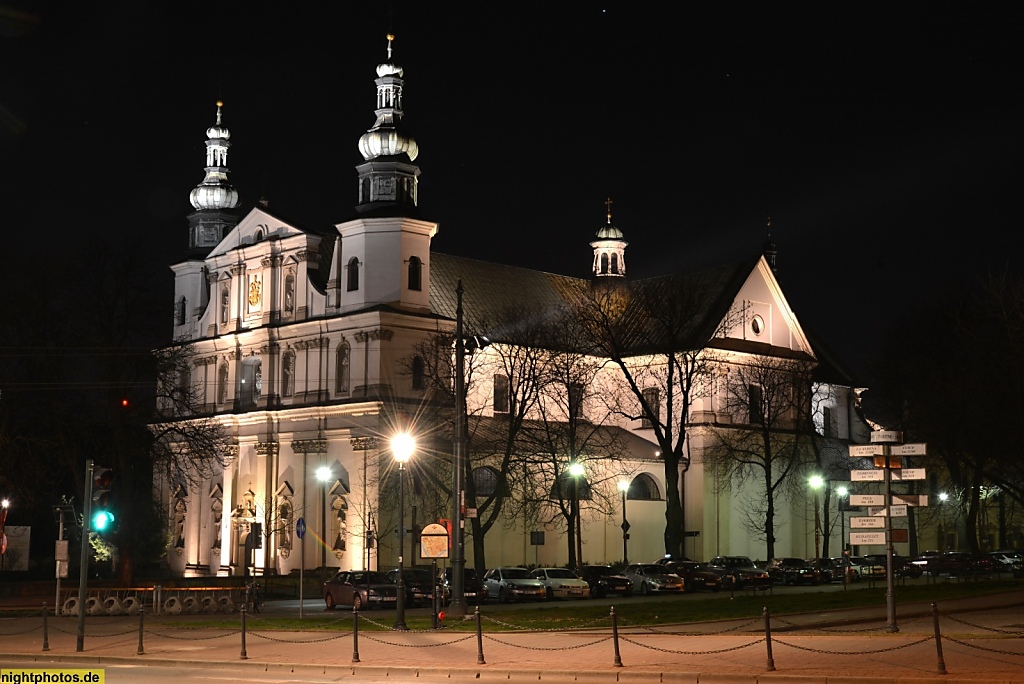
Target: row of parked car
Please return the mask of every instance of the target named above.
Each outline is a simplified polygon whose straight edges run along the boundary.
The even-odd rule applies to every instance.
[[[767,588],[774,585],[813,585],[841,581],[845,572],[847,581],[884,580],[887,574],[887,559],[884,553],[871,555],[815,559],[775,558],[764,564],[756,563],[746,556],[716,556],[707,563],[700,563],[684,558],[665,557],[654,562],[630,564],[621,572],[609,565],[585,565],[578,574],[566,568],[542,568],[502,567],[490,569],[480,578],[472,568],[464,568],[463,589],[467,604],[483,604],[489,599],[504,603],[510,601],[601,598],[611,595],[651,594]],[[989,554],[970,554],[963,552],[927,552],[918,558],[894,557],[894,576],[916,578],[926,572],[933,574],[967,572],[1023,572],[1020,552],[1002,551]],[[392,606],[397,602],[397,569],[387,573],[353,570],[340,572],[323,584],[323,596],[328,610],[338,605],[351,606],[356,609]],[[437,590],[442,607],[451,601],[452,568],[445,569],[434,583],[429,568],[404,569],[407,605],[411,607],[430,605]]]

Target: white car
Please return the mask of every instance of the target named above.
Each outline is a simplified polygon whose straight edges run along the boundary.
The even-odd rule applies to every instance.
[[[590,588],[588,583],[570,570],[563,568],[537,568],[531,574],[545,585],[548,600],[557,599],[574,598],[585,599],[590,597]]]
[[[684,583],[682,578],[670,572],[664,565],[653,564],[635,564],[628,566],[624,573],[633,583],[634,591],[647,596],[652,593],[673,592],[680,593],[684,592]]]

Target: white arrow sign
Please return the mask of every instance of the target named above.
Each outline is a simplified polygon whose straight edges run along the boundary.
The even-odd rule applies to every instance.
[[[904,504],[910,506],[928,507],[928,495],[893,494],[892,499],[894,504]]]
[[[878,444],[890,444],[902,442],[902,432],[898,431],[891,431],[880,430],[874,431],[870,434],[870,442]]]
[[[884,545],[886,542],[886,532],[878,532],[856,533],[850,532],[850,541],[851,545]]]
[[[913,469],[908,469],[892,470],[892,481],[898,481],[922,480],[926,479],[926,472],[924,468],[917,468]]]
[[[870,457],[884,454],[884,446],[880,444],[871,444],[867,445],[849,445],[849,455],[851,458],[858,457]]]
[[[908,507],[905,505],[893,505],[889,507],[890,509],[890,517],[908,517]],[[867,512],[869,516],[884,516],[886,509],[884,506],[880,507],[875,507],[873,506],[868,508]]]
[[[924,443],[912,443],[914,444],[895,445],[891,447],[891,454],[897,456],[922,456],[927,455],[927,445]]]
[[[880,470],[850,470],[851,481],[855,482],[876,481],[882,481],[884,478],[884,471]]]
[[[850,506],[883,506],[885,497],[881,494],[877,495],[858,495],[850,494]],[[866,471],[870,473],[874,471]]]
[[[885,529],[885,518],[881,517],[851,517],[849,520],[850,529],[874,528],[877,529]]]

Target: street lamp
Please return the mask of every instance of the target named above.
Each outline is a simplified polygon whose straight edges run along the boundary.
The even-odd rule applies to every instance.
[[[6,545],[5,527],[8,511],[10,504],[10,500],[5,498],[0,503],[0,548],[0,571],[4,571],[4,563],[7,544]]]
[[[404,465],[411,457],[415,449],[415,441],[408,433],[400,433],[392,438],[390,443],[394,459],[398,463],[399,475],[399,511],[398,534],[399,538],[398,575],[396,605],[396,618],[393,628],[395,630],[408,630],[405,620],[405,595],[406,589],[404,579],[404,533]]]
[[[846,588],[847,582],[848,566],[846,562],[847,541],[845,530],[845,515],[846,507],[843,500],[848,496],[849,490],[844,486],[840,486],[836,488],[837,498],[837,511],[840,517],[841,525],[841,535],[840,533],[842,568],[844,591]]]
[[[821,532],[818,491],[824,484],[824,479],[819,475],[812,475],[808,482],[814,493],[814,523],[815,545],[815,560],[816,564],[820,569],[820,552]]]
[[[629,536],[628,531],[630,527],[626,515],[626,507],[627,495],[630,485],[629,480],[623,479],[618,481],[618,488],[621,492],[622,502],[622,521],[621,526],[623,533],[623,563],[628,565],[628,542]]]
[[[321,466],[316,471],[316,478],[321,484],[321,491],[322,495],[321,500],[321,566],[321,580],[323,580],[323,570],[326,566],[327,533],[326,532],[326,484],[332,477],[332,472],[329,466]]]
[[[569,473],[572,477],[573,483],[573,495],[571,512],[574,519],[575,533],[576,557],[575,571],[579,572],[582,564],[581,523],[580,518],[579,491],[579,477],[583,475],[585,470],[582,464],[577,461],[573,461],[569,467]]]

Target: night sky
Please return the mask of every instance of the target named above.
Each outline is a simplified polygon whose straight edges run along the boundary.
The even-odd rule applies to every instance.
[[[771,12],[738,3],[606,3],[74,3],[30,4],[0,4],[0,194],[6,259],[41,259],[93,237],[138,244],[168,288],[167,332],[170,337],[171,264],[184,253],[190,191],[203,178],[205,129],[213,123],[218,98],[232,134],[231,179],[247,207],[266,196],[273,211],[303,226],[322,228],[354,216],[358,137],[374,122],[374,67],[386,57],[386,33],[396,33],[395,60],[406,69],[405,122],[420,144],[422,216],[440,222],[437,251],[583,276],[589,271],[593,232],[604,223],[605,197],[613,198],[613,222],[626,234],[629,275],[636,278],[748,258],[761,248],[770,216],[783,289],[801,321],[860,372],[887,326],[912,306],[989,271],[1021,271],[1022,22],[1012,3],[817,3],[771,3]]]

